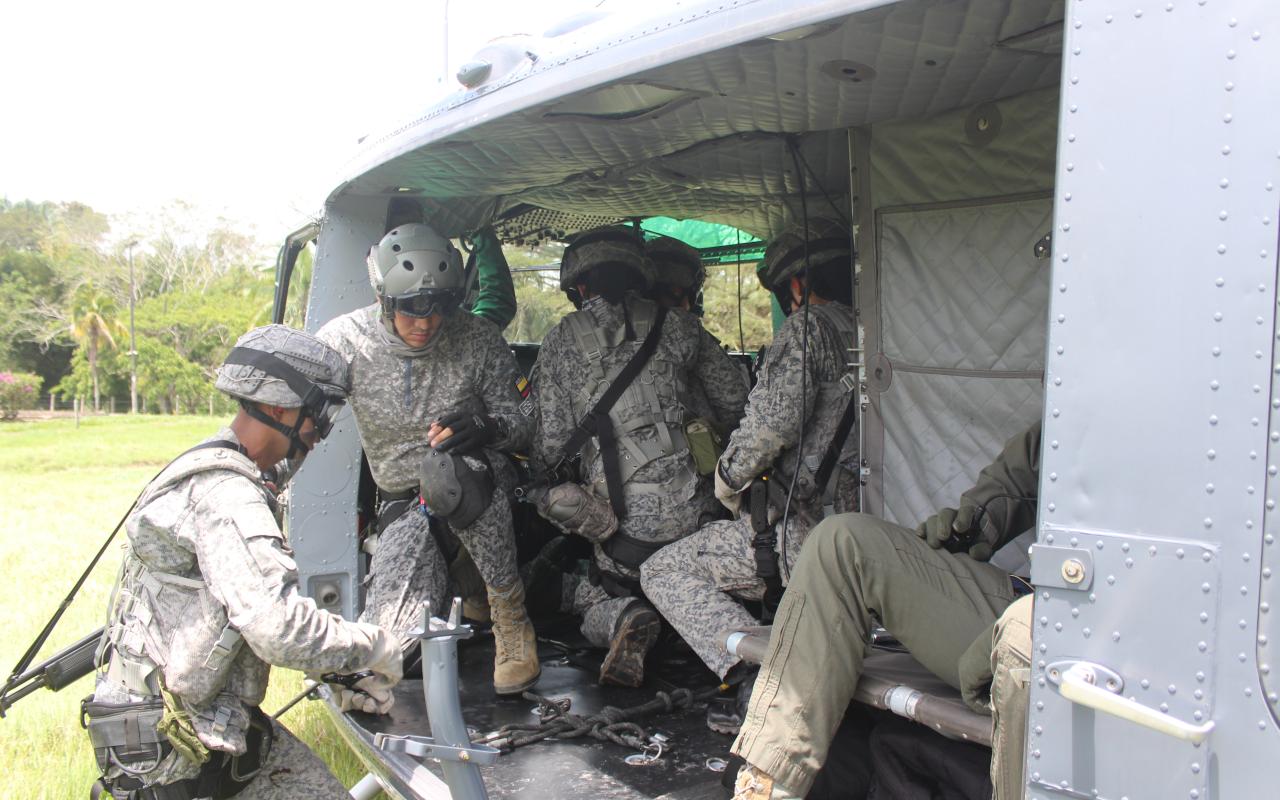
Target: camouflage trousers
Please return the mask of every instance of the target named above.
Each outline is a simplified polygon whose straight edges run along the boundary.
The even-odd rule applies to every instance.
[[[874,617],[893,633],[922,665],[953,686],[960,686],[959,659],[1013,601],[1014,593],[1008,574],[997,567],[930,547],[914,531],[864,514],[843,514],[828,518],[813,529],[798,559],[776,617],[744,723],[731,750],[796,795],[804,796],[827,757],[831,743],[859,680]]]
[[[740,659],[725,652],[719,643],[719,633],[737,628],[757,625],[758,621],[736,599],[761,600],[766,586],[757,574],[752,541],[754,535],[749,518],[712,521],[690,536],[667,546],[648,559],[641,568],[641,581],[645,595],[709,668],[722,678]],[[797,558],[807,532],[801,525],[789,525],[786,539],[784,579]]]
[[[605,648],[609,647],[619,618],[624,610],[633,602],[634,598],[628,597],[613,597],[601,587],[593,584],[585,577],[576,575],[568,575],[566,579],[567,610],[582,617],[581,633],[593,646]]]
[[[274,736],[270,754],[260,773],[246,788],[236,795],[237,800],[336,800],[349,797],[349,792],[329,770],[325,763],[281,724],[273,720],[272,724]]]
[[[992,675],[991,699],[993,723],[991,778],[994,791],[993,800],[1021,800],[1024,795],[1025,750],[1029,700],[1029,689],[1032,643],[1032,596],[1025,596],[1009,606],[996,622],[991,659]]]
[[[394,631],[400,636],[420,625],[423,605],[429,598],[439,614],[445,613],[450,597],[448,562],[431,534],[428,515],[414,505],[378,535],[366,580],[366,598],[360,621],[374,623]],[[503,455],[490,453],[490,463],[494,465],[495,487],[490,504],[469,527],[451,529],[470,555],[486,586],[492,589],[505,589],[515,584],[519,579],[509,494],[515,482],[514,470]],[[468,462],[474,466],[481,462],[467,457]]]

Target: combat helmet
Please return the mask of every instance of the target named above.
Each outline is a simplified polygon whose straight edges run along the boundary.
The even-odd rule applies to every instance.
[[[776,293],[788,280],[806,267],[806,238],[808,267],[817,268],[838,260],[848,263],[852,254],[851,232],[845,224],[828,218],[810,218],[808,222],[807,237],[804,222],[798,222],[790,226],[766,247],[764,265],[757,273],[760,282],[767,289]]]
[[[701,313],[701,289],[707,275],[699,251],[686,243],[670,236],[661,235],[645,242],[645,252],[653,266],[655,274],[654,291],[666,291],[678,299],[688,298],[691,309],[697,313]]]
[[[299,436],[305,419],[312,419],[320,439],[327,436],[348,394],[349,382],[346,360],[339,352],[310,334],[277,323],[253,329],[239,338],[219,370],[215,388],[239,400],[243,409],[252,417],[288,437],[291,444],[287,459],[308,452],[311,448]],[[257,407],[258,403],[303,410],[294,426],[288,427],[273,419]]]
[[[465,279],[462,255],[450,241],[424,223],[406,223],[390,230],[370,252],[367,262],[371,284],[387,318],[398,312],[413,317],[426,317],[436,313],[450,313],[458,307],[465,292]]]
[[[591,230],[581,234],[573,240],[565,250],[560,267],[560,288],[568,293],[576,294],[576,286],[589,271],[599,268],[631,270],[641,281],[643,289],[648,289],[654,282],[654,268],[645,254],[644,244],[633,227],[622,225],[614,225]]]

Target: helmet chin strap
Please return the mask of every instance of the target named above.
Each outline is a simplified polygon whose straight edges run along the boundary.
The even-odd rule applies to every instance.
[[[255,404],[241,399],[241,406],[249,416],[286,436],[290,443],[290,449],[284,458],[293,460],[298,454],[307,455],[311,449],[300,437],[300,430],[305,420],[309,418],[310,412],[304,407],[300,407],[297,420],[292,427],[284,425],[264,412]]]

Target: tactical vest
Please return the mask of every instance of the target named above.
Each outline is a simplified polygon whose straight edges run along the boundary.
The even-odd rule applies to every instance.
[[[249,720],[238,697],[260,695],[265,689],[267,670],[244,676],[233,695],[223,698],[232,664],[243,647],[243,639],[202,579],[152,569],[135,553],[136,541],[127,549],[111,602],[112,611],[103,647],[109,643],[113,650],[106,677],[136,695],[158,695],[161,686],[181,698],[189,708],[196,731],[208,747],[230,751],[242,751]],[[235,472],[261,486],[259,469],[249,458],[229,448],[191,450],[171,463],[144,491],[137,504],[141,510],[164,490],[199,473],[216,470]],[[263,485],[263,494],[275,511],[275,500]],[[149,531],[147,535],[167,535],[161,531]],[[156,542],[160,545],[177,546],[171,542]]]
[[[658,484],[632,482],[632,477],[643,467],[664,456],[683,453],[682,469],[688,481],[697,479],[683,427],[687,414],[683,399],[689,394],[682,370],[663,355],[660,348],[646,363],[607,413],[617,439],[620,473],[624,494],[659,491]],[[598,326],[588,311],[578,311],[566,317],[570,333],[588,365],[589,375],[575,403],[575,415],[581,418],[592,405],[594,399],[611,384],[623,367],[623,362],[608,371],[603,364],[604,356],[628,341],[626,328],[605,329]],[[624,301],[631,316],[634,342],[642,341],[654,322],[658,306],[654,303],[629,297]],[[583,447],[583,462],[590,463],[600,457],[597,441],[591,438]],[[604,478],[600,476],[591,487],[598,496],[609,497]],[[664,403],[657,390],[657,386],[669,386],[674,396]],[[639,431],[652,427],[653,437],[640,437]]]

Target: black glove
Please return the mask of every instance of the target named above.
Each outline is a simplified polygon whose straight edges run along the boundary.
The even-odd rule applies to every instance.
[[[461,454],[474,453],[497,440],[500,432],[497,420],[487,415],[463,411],[445,415],[438,420],[438,425],[442,428],[452,429],[452,435],[439,444],[436,449],[441,452],[455,452]]]

